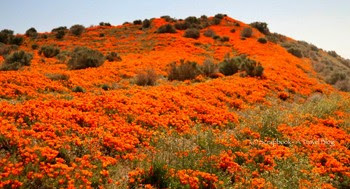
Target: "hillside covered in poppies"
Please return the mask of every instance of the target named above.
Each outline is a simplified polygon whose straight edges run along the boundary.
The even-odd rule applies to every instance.
[[[4,28],[0,33],[0,188],[187,188],[191,189],[240,188],[350,188],[350,61],[341,57],[334,51],[326,51],[306,42],[300,41],[269,31],[267,24],[260,22],[246,24],[222,14],[210,17],[204,16],[175,19],[168,16],[131,22],[116,26],[103,22],[87,28],[81,25],[54,28],[51,32],[39,33],[32,27],[24,34],[14,35],[13,31]]]

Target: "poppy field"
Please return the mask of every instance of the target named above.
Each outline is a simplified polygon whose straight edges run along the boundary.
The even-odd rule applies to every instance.
[[[32,57],[30,65],[16,70],[0,70],[0,188],[187,188],[191,189],[240,188],[350,188],[350,93],[339,91],[328,84],[314,70],[308,57],[296,57],[276,42],[260,40],[267,37],[261,30],[226,16],[218,15],[214,17],[180,20],[165,17],[114,26],[105,23],[87,28],[78,36],[68,32],[60,39],[54,32],[40,33],[36,36],[18,35],[24,39],[17,49],[30,53]],[[222,61],[243,55],[261,69],[250,74],[248,67],[241,66],[230,75],[218,71],[210,75],[199,73],[192,79],[169,79],[169,65],[187,61],[194,62],[199,67],[209,60],[219,69]],[[98,51],[104,56],[111,54],[99,65],[76,70],[69,67],[72,58],[70,54],[77,47],[85,47]],[[142,85],[136,84],[140,74],[151,69],[155,79]],[[58,48],[60,52],[50,58],[41,47],[50,45]],[[189,23],[193,24],[199,33],[182,30]],[[163,32],[159,28],[167,24],[175,26],[175,33],[167,29]],[[244,28],[251,28],[252,35],[242,35]],[[2,55],[0,61],[5,64],[7,55]],[[196,26],[205,22],[206,26]],[[295,41],[289,37],[286,41]]]

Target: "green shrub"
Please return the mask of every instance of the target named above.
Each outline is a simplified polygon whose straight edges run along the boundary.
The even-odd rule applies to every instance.
[[[214,16],[215,18],[222,19],[228,15],[224,14],[218,13],[220,14],[217,14]]]
[[[241,32],[241,37],[243,37],[247,38],[251,37],[253,32],[251,28],[249,27],[245,27]]]
[[[66,26],[62,26],[52,29],[52,31],[50,32],[54,33],[54,34],[57,40],[58,39],[63,39],[63,38],[65,35],[67,30],[68,30]]]
[[[25,34],[27,37],[36,38],[38,35],[37,30],[34,28],[32,27],[28,29],[25,33]]]
[[[134,20],[133,23],[135,25],[141,25],[142,23],[142,21],[140,20]]]
[[[264,68],[263,68],[261,64],[256,62],[256,61],[250,59],[243,55],[241,56],[240,56],[232,58],[228,58],[223,61],[219,66],[219,71],[223,74],[227,76],[232,75],[238,72],[239,70],[247,72],[246,73],[246,75],[254,77],[257,76],[262,76]]]
[[[83,69],[91,67],[97,67],[101,66],[104,62],[104,58],[103,54],[96,50],[91,49],[84,47],[76,47],[72,53],[71,55],[71,59],[68,62],[68,69],[75,70],[79,69]]]
[[[236,31],[233,27],[230,31],[231,33],[235,33]]]
[[[160,17],[162,18],[167,22],[171,22],[175,21],[175,19],[170,17],[171,16],[165,15]]]
[[[176,63],[174,63],[170,64],[170,69],[168,73],[168,80],[180,80],[178,81],[190,80],[194,79],[200,74],[200,70],[197,63],[195,62],[191,62],[189,61],[185,62],[182,59],[180,65],[176,65]]]
[[[115,61],[122,61],[122,60],[118,53],[114,52],[111,52],[107,53],[107,54],[105,58],[110,62]]]
[[[238,72],[239,71],[239,67],[241,62],[240,59],[236,58],[232,58],[230,59],[226,59],[222,62],[219,65],[219,69],[220,73],[224,74],[226,76],[232,75]]]
[[[12,44],[11,43],[13,36],[14,32],[11,30],[7,29],[3,29],[0,33],[0,43],[8,44]]]
[[[142,26],[144,28],[149,28],[151,25],[151,21],[147,19],[145,19],[144,21],[143,19]]]
[[[262,33],[266,35],[270,34],[269,28],[267,27],[267,23],[263,22],[254,22],[250,24],[251,27],[252,25],[252,27],[257,29],[258,30]]]
[[[34,50],[38,49],[39,45],[38,47],[38,44],[33,44],[32,43],[31,48]]]
[[[235,21],[234,26],[239,27],[240,27],[240,23],[236,22]]]
[[[198,39],[200,36],[200,32],[199,30],[194,28],[189,28],[191,29],[187,29],[184,34],[184,37],[189,38]]]
[[[200,20],[193,16],[190,16],[186,18],[185,21],[186,23],[193,24],[200,24]]]
[[[258,38],[258,40],[256,40],[260,43],[265,44],[267,43],[267,39],[265,38]]]
[[[77,86],[73,88],[72,91],[73,92],[77,92],[84,93],[85,91],[85,89],[84,88],[80,86]]]
[[[302,58],[303,56],[302,51],[296,47],[291,47],[287,49],[288,52],[295,56],[299,58]]]
[[[107,22],[101,22],[100,21],[99,26],[111,26],[111,24]]]
[[[65,35],[66,32],[62,30],[60,30],[56,32],[55,35],[56,39],[63,39]]]
[[[10,54],[11,52],[18,49],[18,46],[16,45],[6,45],[2,43],[0,43],[0,55],[3,56]]]
[[[48,46],[42,46],[40,50],[39,51],[40,56],[42,53],[46,58],[50,58],[54,57],[60,53],[60,49],[51,45],[46,45]]]
[[[24,66],[30,66],[32,58],[33,58],[32,54],[26,52],[21,50],[22,51],[17,51],[10,54],[11,55],[6,56],[4,63],[1,65],[0,70],[4,71],[13,70],[17,70]]]
[[[138,73],[135,77],[135,81],[137,85],[142,86],[154,86],[156,83],[156,79],[157,81],[158,76],[154,70],[152,69],[148,69],[148,70]]]
[[[6,44],[11,45],[9,44],[17,45],[21,45],[23,41],[23,37],[19,36],[14,36],[14,32],[11,30],[5,29],[0,32],[0,43]]]
[[[169,24],[164,24],[166,25],[163,25],[158,28],[157,33],[176,33],[176,31],[173,25]]]
[[[242,57],[243,60],[240,67],[241,70],[246,72],[247,75],[253,77],[258,77],[263,75],[264,68],[263,68],[261,64],[253,60],[249,59],[245,57]]]
[[[176,24],[174,25],[177,30],[185,30],[191,27],[191,24],[190,24],[186,22],[183,21],[181,22],[174,23]]]
[[[211,60],[208,59],[203,62],[203,65],[200,66],[200,68],[202,72],[205,76],[209,77],[214,76],[212,75],[218,72],[218,66]]]
[[[222,19],[221,19],[214,17],[211,21],[211,25],[219,25],[220,24]]]
[[[80,36],[85,30],[85,27],[82,25],[77,24],[70,27],[70,33],[76,36]]]
[[[204,32],[204,36],[208,37],[212,37],[216,35],[216,34],[212,29],[208,29]]]

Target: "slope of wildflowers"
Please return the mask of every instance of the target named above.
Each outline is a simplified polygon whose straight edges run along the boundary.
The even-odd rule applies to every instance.
[[[220,36],[226,36],[230,39],[224,42],[202,35],[206,29],[200,30],[201,36],[197,39],[183,37],[184,31],[179,30],[175,33],[156,33],[157,28],[169,22],[162,18],[153,19],[150,28],[142,29],[138,25],[126,24],[119,26],[96,26],[88,28],[81,36],[66,35],[63,40],[57,40],[49,33],[45,33],[50,37],[33,39],[25,36],[20,49],[33,53],[32,65],[17,71],[0,71],[0,188],[195,188],[347,188],[350,183],[350,151],[349,147],[350,97],[348,93],[339,92],[328,85],[313,72],[309,58],[296,58],[279,45],[271,42],[263,44],[256,41],[265,35],[253,28],[253,36],[242,40],[239,32],[248,25],[224,16],[220,24],[207,26]],[[207,78],[201,75],[195,79],[182,82],[166,80],[169,63],[183,59],[200,63],[209,58],[218,63],[228,56],[236,56],[243,54],[261,63],[264,68],[263,77],[243,77],[238,73],[231,76],[221,76],[217,78]],[[34,43],[40,45],[54,45],[68,52],[78,45],[98,50],[104,54],[114,51],[120,54],[122,61],[105,61],[101,67],[76,70],[68,70],[64,60],[56,58],[46,58],[30,47]],[[154,69],[161,77],[155,86],[142,87],[134,84],[134,76],[141,71],[150,68]],[[63,74],[69,78],[64,80],[56,80],[49,77],[53,74]],[[85,89],[84,93],[71,92],[77,85]],[[109,90],[102,90],[103,85],[110,86]]]

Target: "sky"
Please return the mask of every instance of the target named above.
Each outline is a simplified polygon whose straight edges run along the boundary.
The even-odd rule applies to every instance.
[[[223,13],[235,19],[248,23],[256,21],[262,21],[268,23],[270,31],[279,33],[293,38],[297,40],[303,40],[313,44],[325,50],[334,50],[339,54],[345,58],[350,58],[350,0],[251,0],[247,1],[239,0],[126,0],[121,1],[117,0],[62,0],[56,1],[46,0],[0,0],[0,29],[10,29],[15,31],[15,33],[24,33],[28,28],[32,27],[36,28],[39,32],[49,31],[53,28],[60,26],[65,26],[69,27],[75,24],[81,24],[87,27],[93,25],[98,25],[99,21],[108,22],[114,25],[119,25],[127,21],[132,22],[132,20],[158,17],[165,15],[169,15],[176,18],[185,18],[189,16],[199,16],[203,15],[212,16],[218,13]]]

